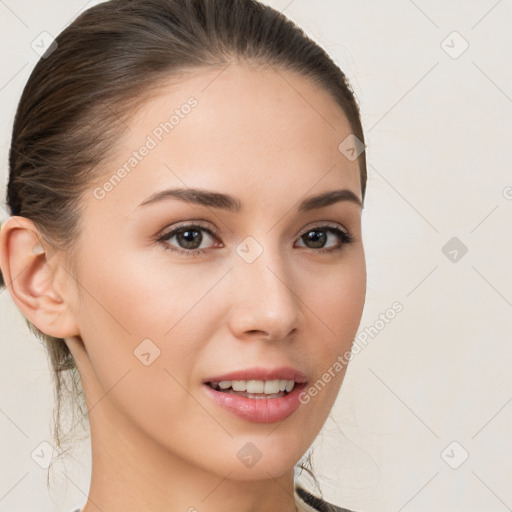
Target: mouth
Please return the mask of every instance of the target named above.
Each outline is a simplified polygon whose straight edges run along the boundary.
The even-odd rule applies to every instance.
[[[294,380],[276,379],[267,381],[259,380],[251,380],[211,381],[204,383],[214,390],[223,393],[232,394],[254,399],[260,399],[281,398],[291,393],[297,384]]]
[[[293,414],[301,405],[300,396],[306,386],[306,382],[299,383],[293,380],[274,379],[269,381],[250,380],[244,381],[210,380],[203,382],[203,387],[208,397],[217,405],[233,415],[250,422],[263,424],[281,421]]]

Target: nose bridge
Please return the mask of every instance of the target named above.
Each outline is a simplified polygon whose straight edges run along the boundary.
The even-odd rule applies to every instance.
[[[249,331],[257,331],[272,339],[282,339],[291,333],[298,325],[302,314],[299,300],[296,295],[291,268],[287,263],[277,244],[270,245],[269,241],[265,245],[248,236],[237,248],[232,278],[234,283],[234,289],[232,299],[232,309],[231,326],[238,336]],[[268,241],[273,237],[269,236]]]

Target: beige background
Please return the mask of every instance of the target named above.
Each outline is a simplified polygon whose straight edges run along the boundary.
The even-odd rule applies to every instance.
[[[512,241],[511,232],[512,208],[512,121],[512,1],[340,0],[273,0],[267,2],[286,13],[327,49],[349,76],[361,105],[366,136],[369,177],[363,229],[368,265],[368,293],[360,332],[373,333],[352,361],[337,403],[314,447],[315,470],[327,500],[363,512],[477,511],[500,512],[512,508],[512,342]],[[2,460],[0,479],[0,511],[68,511],[84,502],[89,483],[88,441],[83,442],[57,476],[50,493],[45,489],[46,473],[30,457],[41,442],[49,441],[53,392],[44,353],[4,289],[0,294],[0,437]],[[95,3],[78,0],[0,0],[0,187],[5,190],[10,130],[17,101],[37,57],[30,44],[44,30],[56,36],[79,12]],[[404,309],[383,327],[377,320],[398,300]]]

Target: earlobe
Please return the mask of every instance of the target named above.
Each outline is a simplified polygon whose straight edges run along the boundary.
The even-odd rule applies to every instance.
[[[50,264],[51,259],[58,257],[56,250],[46,243],[33,222],[25,217],[11,216],[3,223],[0,235],[0,265],[5,282],[15,303],[27,319],[41,331],[49,335],[59,338],[78,334],[78,329],[69,304],[56,289],[57,281],[57,274],[54,268],[59,266]]]

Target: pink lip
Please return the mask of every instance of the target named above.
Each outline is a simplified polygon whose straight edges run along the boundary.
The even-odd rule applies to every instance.
[[[203,383],[214,382],[240,380],[260,380],[264,381],[277,380],[294,380],[296,383],[301,384],[307,382],[307,378],[303,373],[296,369],[291,367],[281,367],[270,369],[271,368],[256,367],[248,369],[235,371],[229,373],[208,378],[203,380]]]
[[[306,386],[306,383],[296,384],[291,392],[280,398],[267,398],[255,399],[233,394],[223,392],[215,390],[205,383],[202,387],[211,399],[219,406],[238,417],[254,423],[271,423],[281,421],[285,419],[296,411],[300,406],[299,395]],[[243,379],[225,379],[228,380],[245,380]]]

